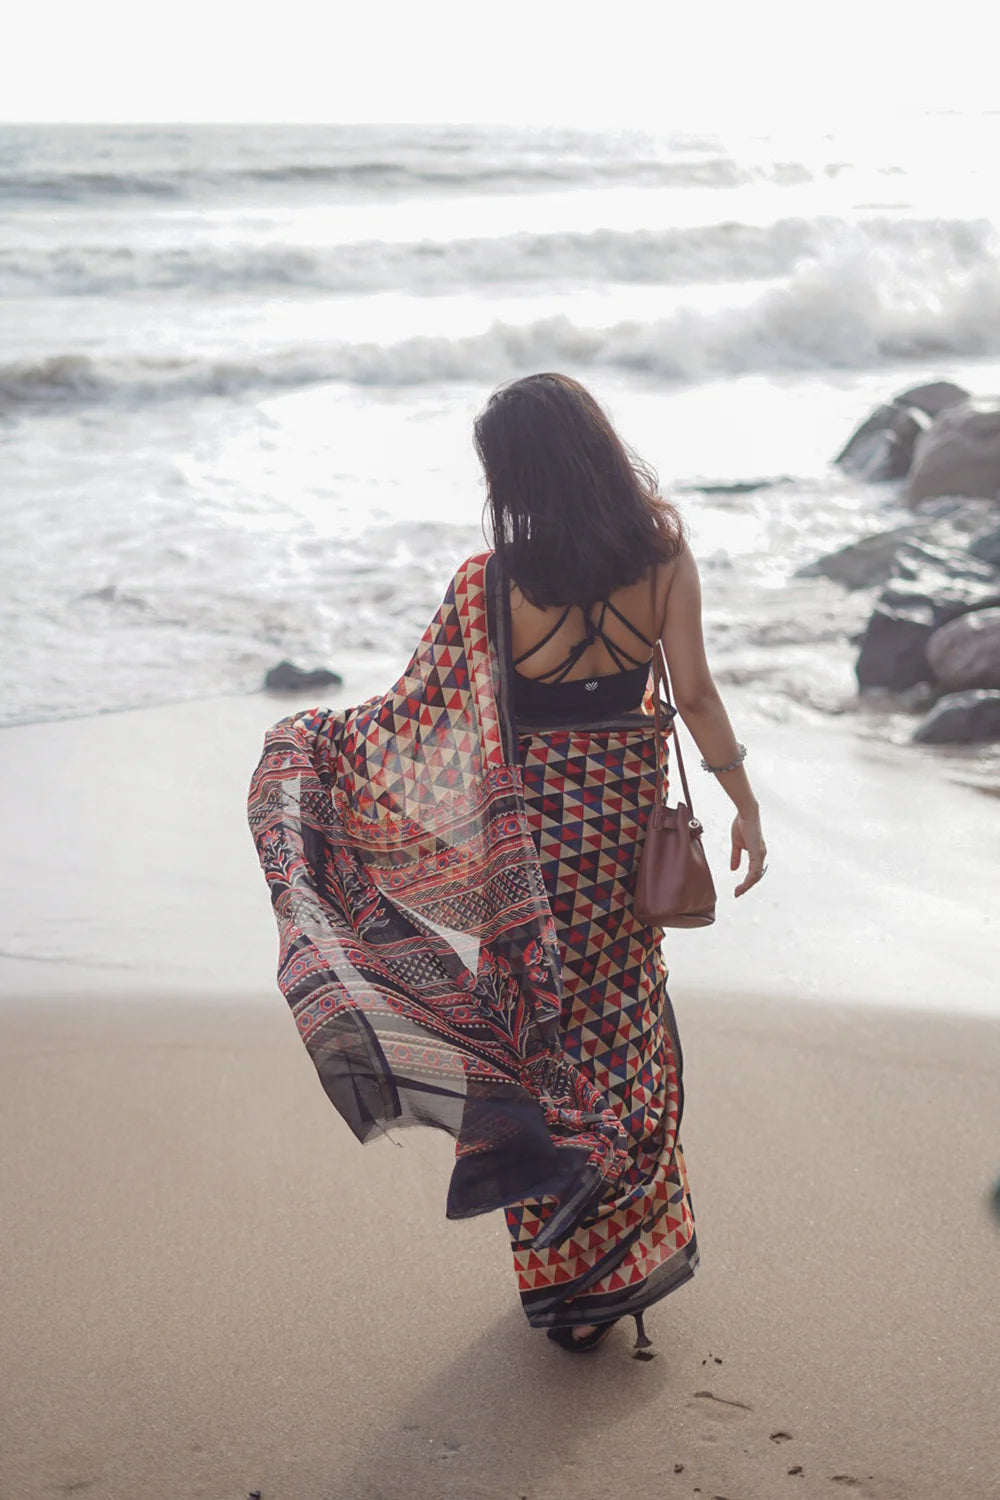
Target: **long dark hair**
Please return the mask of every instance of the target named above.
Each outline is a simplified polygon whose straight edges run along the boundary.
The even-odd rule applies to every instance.
[[[540,607],[595,601],[642,577],[653,563],[674,558],[684,543],[683,525],[676,509],[658,495],[658,476],[621,441],[596,399],[577,381],[558,373],[538,373],[510,382],[495,391],[474,423],[474,443],[485,473],[495,549],[502,564],[529,601]]]

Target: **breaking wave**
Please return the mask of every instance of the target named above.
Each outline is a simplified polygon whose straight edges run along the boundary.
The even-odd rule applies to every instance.
[[[907,275],[898,256],[879,260],[869,248],[850,247],[806,262],[789,280],[739,288],[743,300],[716,308],[684,307],[657,321],[622,321],[608,327],[579,326],[566,316],[543,317],[521,325],[497,322],[484,331],[457,338],[418,336],[391,343],[343,342],[275,350],[254,358],[195,358],[97,359],[70,351],[39,361],[0,365],[0,400],[7,408],[111,400],[140,401],[285,389],[325,381],[389,387],[438,382],[495,380],[536,367],[609,367],[688,382],[723,374],[831,368],[856,369],[939,356],[994,356],[1000,354],[1000,261],[994,251],[943,278],[937,263],[911,260]]]

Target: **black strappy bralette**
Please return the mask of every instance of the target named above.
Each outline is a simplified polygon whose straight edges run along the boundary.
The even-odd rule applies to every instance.
[[[514,709],[518,721],[539,727],[599,720],[637,711],[640,707],[649,672],[649,658],[639,659],[606,634],[604,624],[608,610],[651,650],[653,644],[608,600],[600,600],[600,615],[595,622],[587,605],[567,605],[550,631],[532,647],[513,661]],[[519,665],[534,655],[552,639],[563,626],[573,608],[580,608],[586,633],[569,651],[561,663],[536,678],[525,677],[517,671]],[[586,649],[597,640],[601,641],[618,668],[614,673],[566,680],[568,674]]]

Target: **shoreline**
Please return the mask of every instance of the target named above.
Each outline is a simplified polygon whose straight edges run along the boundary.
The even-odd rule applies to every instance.
[[[892,694],[847,697],[838,708],[825,708],[772,689],[765,676],[757,687],[738,678],[729,681],[725,665],[717,673],[723,700],[734,705],[743,719],[768,725],[785,723],[832,734],[850,733],[862,743],[905,751],[910,762],[933,769],[933,773],[991,795],[1000,795],[1000,743],[980,742],[940,745],[912,743],[908,730],[918,722],[919,712],[904,710]],[[0,735],[125,717],[129,715],[213,707],[224,704],[257,704],[275,709],[270,720],[265,711],[257,716],[264,725],[297,708],[323,701],[332,706],[359,702],[390,685],[405,667],[405,655],[351,651],[340,656],[336,668],[345,681],[340,687],[318,689],[304,695],[278,692],[262,687],[204,692],[188,697],[169,698],[142,704],[79,710],[62,716],[48,716],[0,723]]]
[[[275,996],[276,933],[266,888],[246,824],[245,795],[267,725],[319,698],[342,703],[363,698],[352,683],[334,694],[231,697],[2,730],[5,773],[0,782],[0,814],[15,856],[0,866],[0,999],[6,996],[186,995]],[[859,739],[842,720],[831,725],[766,718],[748,693],[728,692],[733,717],[748,744],[769,847],[769,872],[758,888],[734,903],[728,864],[729,803],[714,779],[695,771],[691,783],[719,893],[718,921],[703,932],[667,934],[671,984],[679,990],[855,1001],[980,1013],[1000,1013],[995,971],[1000,922],[993,899],[1000,818],[998,800],[946,780],[898,746]]]

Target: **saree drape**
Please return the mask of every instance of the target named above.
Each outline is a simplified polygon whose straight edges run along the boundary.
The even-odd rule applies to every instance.
[[[627,1133],[629,1160],[620,1180],[607,1186],[600,1203],[580,1226],[547,1250],[532,1245],[532,1235],[543,1206],[531,1200],[506,1209],[522,1303],[534,1326],[596,1323],[639,1312],[687,1280],[697,1265],[697,1249],[684,1160],[678,1136],[683,1103],[682,1057],[661,948],[662,930],[642,924],[633,913],[632,896],[647,817],[655,801],[657,744],[651,724],[624,723],[522,731],[519,750],[526,807],[559,940],[563,991],[559,1034],[564,1055],[581,1069],[609,1101]]]
[[[622,938],[630,865],[608,888],[601,861],[615,839],[641,839],[647,773],[657,752],[649,725],[580,732],[592,748],[610,733],[602,777],[587,773],[583,802],[631,809],[581,831],[567,813],[575,750],[549,735],[519,737],[511,710],[508,588],[491,553],[464,562],[405,670],[389,691],[348,710],[316,709],[284,719],[269,731],[250,788],[248,815],[279,929],[278,981],[329,1098],[363,1143],[398,1125],[427,1124],[448,1130],[457,1142],[446,1212],[454,1219],[503,1207],[508,1213],[524,1306],[533,1324],[588,1320],[566,1301],[621,1298],[615,1274],[639,1306],[663,1294],[694,1264],[694,1236],[676,1133],[680,1112],[680,1060],[654,928]],[[614,1068],[596,1067],[589,1043],[575,1041],[572,1017],[582,988],[601,991],[647,1063],[624,1094]],[[597,885],[583,908],[566,907],[567,891],[596,872]],[[666,1234],[678,1260],[654,1252],[653,1236]],[[554,846],[584,857],[552,862]],[[633,1274],[640,1262],[650,1274],[641,1286]],[[573,956],[583,941],[583,970]]]

